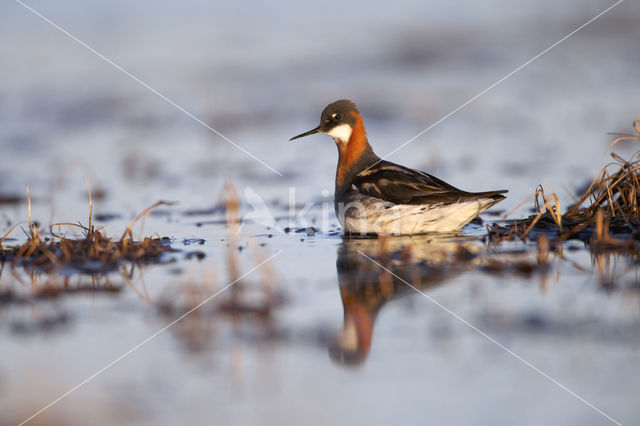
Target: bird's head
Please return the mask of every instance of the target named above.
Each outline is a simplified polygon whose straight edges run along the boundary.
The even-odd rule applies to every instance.
[[[343,99],[330,104],[323,110],[320,123],[316,128],[293,137],[289,140],[293,140],[317,133],[324,133],[330,136],[339,144],[347,144],[352,136],[354,130],[357,126],[362,124],[362,119],[356,106],[352,101]]]

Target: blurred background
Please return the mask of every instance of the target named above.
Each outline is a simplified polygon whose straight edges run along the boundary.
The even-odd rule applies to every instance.
[[[206,258],[225,258],[225,249],[210,246],[226,235],[224,227],[200,227],[182,213],[217,206],[224,182],[233,182],[240,192],[249,185],[271,205],[286,205],[293,186],[297,203],[332,199],[337,152],[329,136],[320,135],[294,142],[287,139],[318,124],[322,109],[332,101],[346,97],[359,104],[374,151],[383,157],[615,3],[601,0],[373,1],[342,2],[128,1],[93,2],[28,0],[27,5],[96,51],[91,51],[14,0],[1,2],[0,16],[0,195],[11,202],[0,203],[0,235],[26,215],[25,186],[30,185],[34,218],[42,222],[87,220],[86,176],[93,188],[97,212],[121,218],[108,226],[117,234],[133,215],[158,199],[180,202],[174,210],[149,220],[147,231],[179,240],[204,237]],[[422,424],[429,420],[441,424],[558,423],[605,424],[609,421],[494,348],[439,313],[415,307],[425,300],[412,300],[386,310],[376,332],[378,349],[360,371],[339,369],[327,359],[326,336],[343,325],[335,262],[339,238],[319,238],[301,247],[297,236],[260,242],[285,251],[275,264],[291,304],[281,312],[275,332],[231,328],[218,334],[215,356],[184,355],[184,341],[160,337],[156,350],[149,350],[59,406],[42,424],[74,421],[89,411],[97,423],[166,424],[177,422],[348,424],[352,422]],[[627,0],[392,155],[389,160],[433,174],[462,189],[473,191],[508,189],[511,194],[496,209],[505,213],[529,196],[541,182],[559,194],[565,207],[609,160],[610,132],[629,131],[640,116],[640,3]],[[552,374],[629,422],[637,416],[632,400],[638,389],[637,303],[607,296],[571,268],[567,286],[547,294],[524,278],[464,274],[434,294],[478,320]],[[167,321],[128,290],[115,301],[95,301],[89,296],[56,305],[74,325],[58,333],[19,338],[4,328],[0,335],[3,356],[0,365],[0,423],[23,418],[149,335]],[[172,284],[217,275],[225,283],[225,266],[189,263],[146,271],[151,294],[162,295]],[[175,106],[179,106],[270,166],[264,166]],[[24,307],[17,313],[0,312],[6,323],[40,315]],[[633,142],[617,144],[616,151],[627,157],[638,148]],[[626,332],[610,349],[611,333],[623,322]],[[570,332],[593,322],[600,325],[570,340]],[[535,326],[539,318],[551,318],[546,333]],[[530,214],[528,202],[514,216]],[[16,285],[5,271],[5,285]],[[243,353],[239,342],[253,342]],[[588,295],[575,301],[586,285]],[[579,260],[590,265],[588,254]]]
[[[1,191],[22,193],[27,182],[35,193],[48,187],[53,177],[76,172],[61,188],[83,190],[82,173],[96,186],[109,187],[116,209],[133,195],[143,203],[165,197],[189,204],[206,203],[228,177],[286,198],[286,186],[295,185],[309,198],[319,197],[321,189],[332,189],[337,154],[331,140],[323,135],[289,144],[288,138],[317,124],[323,106],[339,98],[354,99],[363,113],[372,145],[379,155],[384,156],[614,3],[597,0],[568,2],[528,1],[517,4],[494,0],[486,2],[400,1],[394,3],[294,2],[239,5],[234,2],[116,2],[90,6],[76,1],[28,3],[45,16],[284,175],[283,179],[14,1],[3,4],[0,51],[4,60],[0,71]],[[607,160],[608,132],[629,130],[637,112],[640,31],[636,26],[640,6],[626,1],[393,155],[390,160],[429,171],[461,188],[470,190],[511,189],[511,195],[501,208],[513,207],[544,182],[564,197],[591,178]]]

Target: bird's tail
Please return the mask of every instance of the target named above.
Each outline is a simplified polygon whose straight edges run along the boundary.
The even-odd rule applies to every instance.
[[[481,198],[490,198],[496,200],[496,202],[498,202],[506,198],[503,194],[507,193],[509,191],[507,190],[495,190],[497,191],[476,192],[472,193],[473,195],[478,197]]]

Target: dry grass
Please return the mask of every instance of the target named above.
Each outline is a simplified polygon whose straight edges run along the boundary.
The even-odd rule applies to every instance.
[[[80,223],[61,222],[52,224],[49,228],[49,234],[45,236],[45,232],[31,217],[31,200],[29,188],[27,186],[28,219],[13,226],[0,239],[0,260],[3,264],[8,261],[14,266],[32,267],[49,271],[63,267],[70,267],[83,272],[103,272],[117,268],[124,261],[139,263],[160,261],[163,254],[172,250],[169,239],[157,236],[134,240],[131,228],[139,221],[143,220],[150,211],[159,206],[172,204],[162,201],[156,202],[136,216],[126,228],[120,239],[115,240],[107,236],[101,228],[96,229],[93,223],[93,203],[90,186],[87,181],[89,196],[89,214],[87,227]],[[23,244],[5,247],[1,245],[8,236],[24,223],[28,223],[28,230],[22,229],[27,238]],[[83,238],[68,238],[62,231],[63,227],[80,229],[84,236]]]
[[[552,245],[574,238],[590,242],[594,245],[614,247],[636,246],[636,237],[640,228],[640,150],[627,160],[614,153],[610,154],[614,160],[603,167],[577,201],[562,214],[558,195],[552,191],[547,194],[542,186],[538,187],[535,193],[525,200],[523,204],[533,198],[538,213],[523,220],[512,220],[508,227],[497,225],[489,229],[488,237],[493,241],[518,238],[535,240],[542,234],[552,237]],[[636,120],[633,125],[636,134],[626,133],[616,133],[617,138],[612,142],[612,146],[621,141],[640,141],[640,120]]]

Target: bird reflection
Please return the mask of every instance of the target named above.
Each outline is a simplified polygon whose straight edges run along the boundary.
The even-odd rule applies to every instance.
[[[402,295],[415,293],[415,289],[411,288],[407,283],[422,291],[437,285],[465,270],[476,256],[477,247],[467,241],[451,238],[424,237],[391,237],[383,239],[360,239],[344,240],[338,249],[337,268],[340,290],[344,311],[344,322],[343,327],[332,340],[329,346],[329,352],[331,359],[340,364],[353,366],[362,365],[367,358],[371,347],[373,330],[376,318],[382,307],[388,302]]]

